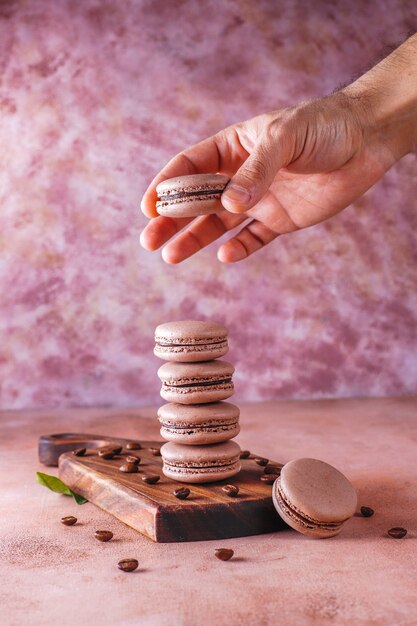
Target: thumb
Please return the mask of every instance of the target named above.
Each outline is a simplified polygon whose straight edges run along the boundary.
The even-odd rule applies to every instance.
[[[242,213],[254,207],[266,193],[273,181],[278,170],[287,165],[285,141],[277,141],[278,137],[260,138],[253,151],[233,177],[227,186],[221,197],[221,201],[225,209],[233,213]]]

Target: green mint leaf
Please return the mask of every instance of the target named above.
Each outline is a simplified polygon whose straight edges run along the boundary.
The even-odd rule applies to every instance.
[[[57,477],[40,472],[36,472],[36,479],[38,483],[46,487],[52,491],[56,493],[65,495],[72,496],[76,503],[80,505],[89,501],[81,496],[75,493],[68,487]]]

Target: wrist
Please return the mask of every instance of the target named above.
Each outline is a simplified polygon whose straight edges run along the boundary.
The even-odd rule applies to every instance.
[[[407,153],[417,149],[417,35],[412,37],[385,59],[353,83],[340,91],[350,101],[352,109],[359,119],[364,131],[378,136],[379,140],[390,148],[396,161]]]

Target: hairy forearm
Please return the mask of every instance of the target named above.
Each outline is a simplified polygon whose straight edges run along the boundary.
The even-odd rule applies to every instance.
[[[341,93],[351,100],[368,128],[379,133],[391,146],[396,158],[400,158],[405,154],[417,149],[417,34],[415,34],[374,67],[350,85],[342,89]]]

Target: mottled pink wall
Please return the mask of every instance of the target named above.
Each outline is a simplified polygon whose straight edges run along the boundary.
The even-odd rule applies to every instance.
[[[14,2],[0,1],[0,333],[0,405],[11,408],[95,404],[131,405],[158,401],[157,360],[151,356],[154,325],[175,318],[213,318],[224,322],[231,328],[231,359],[237,364],[237,398],[249,400],[270,398],[402,394],[416,392],[417,158],[410,154],[388,173],[384,180],[355,205],[326,224],[282,238],[248,260],[233,266],[221,266],[212,247],[178,267],[166,266],[157,255],[139,248],[138,237],[146,219],[137,211],[141,194],[156,171],[177,151],[231,123],[280,106],[328,92],[372,63],[388,45],[399,41],[417,21],[415,0],[388,0],[336,2],[171,1],[46,0]]]

